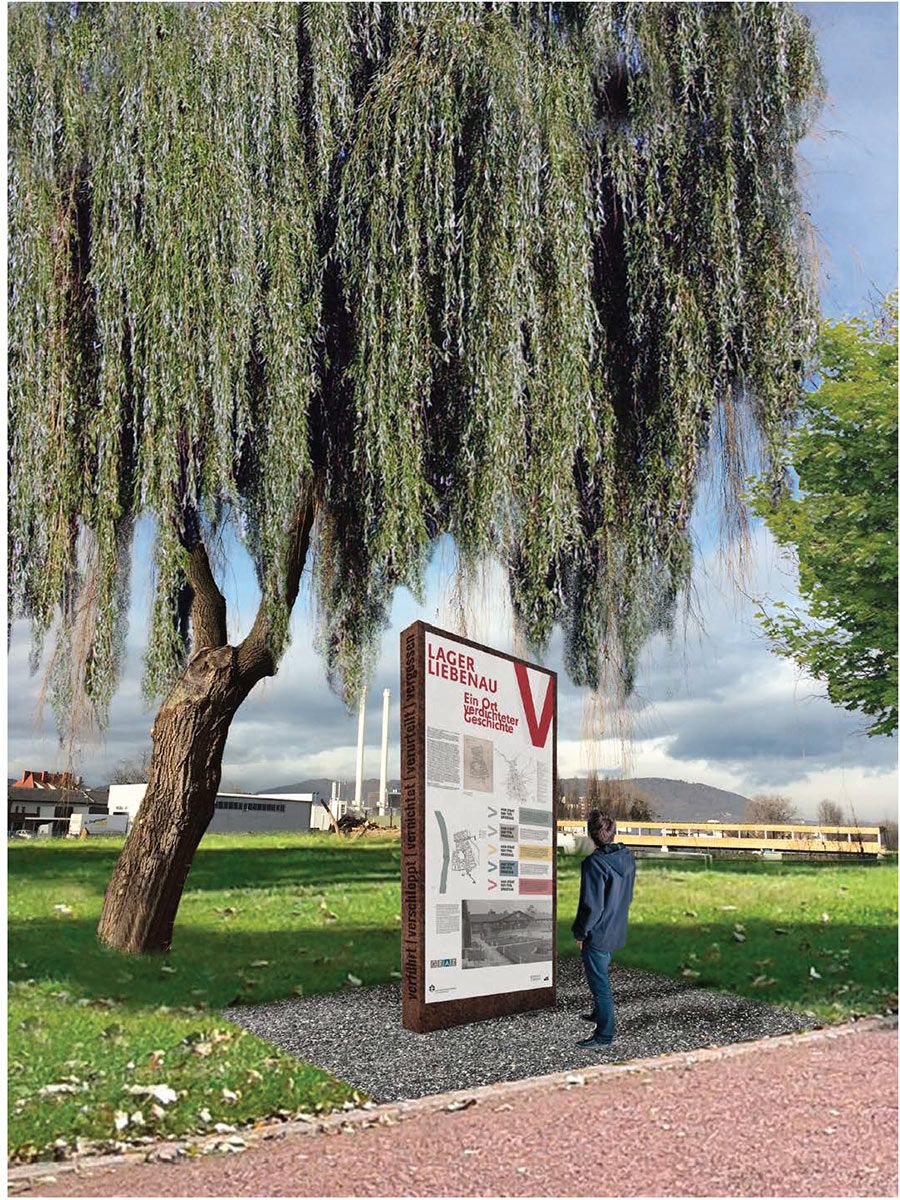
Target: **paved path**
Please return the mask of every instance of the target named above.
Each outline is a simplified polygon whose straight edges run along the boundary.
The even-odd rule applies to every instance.
[[[627,1064],[592,1067],[566,1082],[565,1074],[481,1088],[448,1112],[447,1094],[351,1115],[342,1131],[336,1120],[313,1132],[274,1127],[255,1139],[244,1153],[163,1164],[125,1164],[61,1175],[29,1194],[51,1196],[897,1196],[897,1024],[869,1020],[852,1025]]]

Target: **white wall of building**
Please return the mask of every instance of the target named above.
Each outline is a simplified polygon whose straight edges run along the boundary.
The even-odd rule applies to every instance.
[[[308,831],[311,826],[311,810],[318,799],[312,794],[272,795],[252,795],[218,793],[216,800],[216,808],[207,833],[248,832]]]
[[[129,817],[129,827],[134,820],[146,790],[146,784],[139,783],[137,784],[113,784],[109,785],[108,806],[109,813],[126,812]]]
[[[316,793],[274,794],[249,795],[241,793],[218,793],[216,800],[216,808],[207,833],[238,833],[287,831],[294,832],[330,827],[330,823]],[[109,814],[124,812],[129,815],[129,828],[134,821],[146,790],[146,784],[109,785]]]

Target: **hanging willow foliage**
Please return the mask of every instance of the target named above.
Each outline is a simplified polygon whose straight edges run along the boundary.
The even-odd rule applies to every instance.
[[[14,5],[10,15],[10,613],[31,618],[38,641],[60,613],[57,697],[68,708],[82,691],[103,715],[116,682],[127,606],[130,530],[137,515],[154,517],[156,597],[145,668],[150,693],[166,687],[186,653],[178,611],[190,539],[232,522],[256,563],[276,661],[287,639],[286,573],[295,508],[313,476],[322,481],[317,582],[327,665],[350,697],[359,685],[397,585],[418,588],[435,538],[452,533],[465,567],[492,553],[508,563],[516,616],[536,650],[562,625],[572,679],[596,687],[604,662],[616,662],[627,685],[642,642],[666,623],[691,566],[689,525],[703,452],[716,427],[733,500],[745,475],[736,429],[750,414],[778,477],[783,432],[793,413],[816,323],[793,152],[816,112],[823,88],[809,26],[792,7],[773,4],[124,4]]]

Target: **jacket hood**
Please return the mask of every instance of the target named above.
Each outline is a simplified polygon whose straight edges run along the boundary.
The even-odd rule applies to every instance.
[[[610,843],[597,849],[595,853],[602,858],[604,864],[619,875],[624,875],[630,870],[633,858],[627,847],[620,843]]]

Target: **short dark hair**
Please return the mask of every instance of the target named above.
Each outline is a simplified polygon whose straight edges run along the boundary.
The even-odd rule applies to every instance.
[[[613,842],[616,836],[617,828],[615,819],[597,810],[592,810],[589,814],[587,820],[587,833],[598,847]]]

